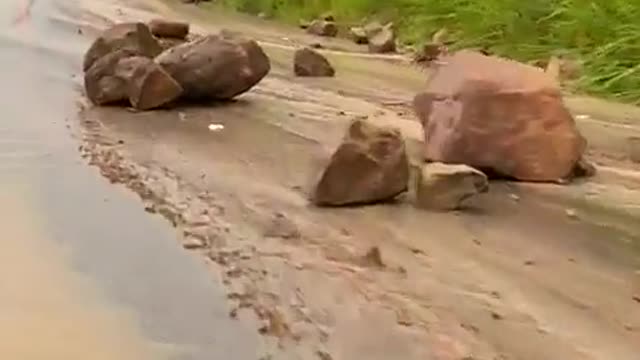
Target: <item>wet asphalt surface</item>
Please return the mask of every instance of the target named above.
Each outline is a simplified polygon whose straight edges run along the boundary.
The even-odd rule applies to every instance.
[[[129,314],[133,324],[140,327],[144,341],[158,348],[171,350],[156,358],[181,359],[256,359],[257,338],[254,330],[230,319],[224,293],[212,280],[203,262],[184,251],[175,240],[176,233],[162,218],[149,216],[136,198],[128,192],[110,184],[80,158],[77,141],[72,135],[77,106],[81,54],[88,44],[71,22],[61,20],[69,17],[67,11],[73,10],[73,3],[60,0],[37,0],[28,18],[19,24],[13,21],[25,3],[18,0],[5,0],[0,3],[0,65],[3,75],[0,98],[0,194],[5,194],[5,201],[0,201],[0,214],[4,215],[3,221],[17,229],[13,234],[26,234],[21,230],[38,225],[38,235],[3,238],[4,246],[10,248],[13,242],[32,242],[35,249],[61,248],[65,255],[60,263],[65,273],[80,277],[94,288],[97,300],[110,308]],[[54,331],[46,334],[22,333],[10,330],[14,325],[3,320],[1,326],[15,338],[2,340],[19,343],[28,339],[32,347],[41,347],[50,359],[74,359],[66,352],[47,351],[46,344],[64,342],[73,347],[73,341]],[[20,279],[20,271],[30,271],[26,264],[42,264],[52,260],[55,255],[36,250],[26,256],[31,259],[13,259],[20,267],[12,277]],[[2,295],[0,299],[0,318],[11,318],[15,313],[45,311],[32,304],[3,305]],[[28,296],[39,297],[38,292],[51,282],[44,271],[33,283],[19,286]],[[37,355],[7,350],[0,345],[0,358],[31,359]],[[83,293],[69,292],[65,296],[76,301],[79,308],[89,301]],[[14,272],[5,257],[3,272]],[[68,318],[59,321],[75,322],[70,311]],[[46,326],[55,330],[59,324],[53,323]],[[17,201],[22,211],[14,210]],[[86,353],[84,358],[92,358],[92,353]],[[92,333],[89,326],[82,331]],[[2,251],[7,257],[12,252]]]

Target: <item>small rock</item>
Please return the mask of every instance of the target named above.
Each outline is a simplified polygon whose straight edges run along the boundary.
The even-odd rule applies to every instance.
[[[388,24],[379,31],[374,35],[368,38],[369,52],[374,53],[390,53],[396,51],[396,39],[395,32],[393,28],[393,24]]]
[[[408,190],[409,168],[408,158],[403,137],[398,129],[389,127],[382,127],[357,119],[352,122],[342,143],[332,156],[315,189],[312,200],[318,206],[339,206],[365,204],[391,200]]]
[[[571,178],[586,178],[595,176],[597,172],[597,169],[594,164],[589,161],[583,156],[579,160],[575,165],[572,173]]]
[[[316,49],[321,49],[325,47],[320,43],[312,43],[310,46],[311,48]]]
[[[329,12],[322,14],[320,17],[321,20],[331,22],[335,22],[335,16],[330,12]]]
[[[383,268],[385,267],[379,247],[375,246],[370,248],[367,252],[360,260],[360,265],[366,267]]]
[[[495,311],[492,311],[491,313],[491,317],[495,320],[502,320],[504,318],[503,315],[502,315]]]
[[[270,17],[266,14],[267,13],[262,12],[258,13],[257,17],[261,19],[267,19]]]
[[[308,21],[300,19],[298,25],[299,23],[299,28],[304,29],[306,29],[305,30],[309,28],[311,23]]]
[[[634,295],[632,298],[635,302],[640,303],[640,294],[636,294],[638,295]]]
[[[205,247],[206,243],[201,239],[194,237],[186,237],[188,238],[184,239],[182,244],[184,248],[190,250],[201,249]]]
[[[315,20],[311,22],[306,30],[310,34],[327,37],[333,37],[337,36],[338,32],[338,28],[335,23],[331,21],[319,20]]]
[[[286,239],[297,239],[301,237],[300,231],[296,224],[288,218],[282,213],[276,213],[271,220],[270,224],[269,224],[264,232],[264,237],[270,237]]]
[[[294,55],[294,72],[296,76],[311,77],[333,77],[335,74],[335,70],[326,58],[321,54],[309,48],[303,48],[296,51]]]
[[[457,210],[463,208],[466,202],[479,194],[488,192],[489,186],[487,176],[481,172],[475,169],[465,165],[451,165],[440,163],[428,163],[423,165],[417,176],[416,183],[416,206],[420,208],[427,209],[445,211]]]
[[[367,44],[369,39],[368,38],[365,28],[361,27],[351,27],[349,31],[349,35],[352,40],[357,44]]]
[[[157,37],[164,38],[172,38],[185,40],[190,31],[190,27],[189,23],[174,21],[170,21],[162,19],[154,19],[149,22],[149,27],[153,35]]]
[[[512,193],[510,194],[509,195],[509,196],[513,201],[518,202],[520,201],[520,196],[516,194]]]
[[[524,262],[524,265],[527,266],[532,266],[536,265],[536,262],[533,260],[528,260]]]
[[[572,219],[577,219],[578,217],[576,210],[572,209],[566,209],[565,212],[568,217]]]

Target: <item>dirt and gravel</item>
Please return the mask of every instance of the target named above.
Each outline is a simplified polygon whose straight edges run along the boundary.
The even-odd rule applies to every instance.
[[[411,194],[396,203],[356,208],[320,209],[308,204],[310,186],[339,142],[350,120],[361,117],[378,124],[392,124],[401,129],[416,162],[421,130],[408,104],[426,78],[425,70],[411,65],[398,56],[370,56],[357,53],[345,40],[325,40],[326,54],[336,68],[336,78],[295,78],[291,67],[295,45],[310,44],[318,40],[299,31],[250,18],[149,1],[136,4],[115,0],[84,1],[85,36],[93,36],[102,25],[125,20],[148,20],[160,15],[192,22],[195,32],[206,32],[225,26],[259,39],[272,60],[272,71],[257,87],[232,103],[146,112],[80,105],[84,141],[80,151],[112,182],[124,184],[140,195],[147,212],[161,214],[174,224],[185,247],[201,257],[211,267],[212,281],[220,280],[226,286],[230,307],[229,316],[254,324],[265,340],[260,359],[491,359],[637,360],[640,349],[640,304],[634,298],[640,290],[640,165],[631,162],[625,145],[629,137],[640,132],[640,109],[586,98],[568,97],[567,101],[590,143],[589,158],[599,166],[597,177],[566,186],[495,182],[470,211],[444,214],[417,210],[411,204]]]

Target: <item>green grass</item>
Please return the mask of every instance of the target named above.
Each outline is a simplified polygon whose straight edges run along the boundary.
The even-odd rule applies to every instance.
[[[545,59],[559,51],[579,59],[583,64],[583,74],[574,84],[577,90],[640,104],[640,19],[640,0],[634,0],[470,0],[222,0],[224,4],[239,11],[254,13],[262,12],[285,21],[296,22],[300,19],[310,19],[329,10],[342,22],[357,23],[373,17],[383,20],[394,20],[398,28],[400,40],[408,44],[421,44],[440,28],[446,27],[457,41],[455,47],[485,48],[496,54],[524,61]]]

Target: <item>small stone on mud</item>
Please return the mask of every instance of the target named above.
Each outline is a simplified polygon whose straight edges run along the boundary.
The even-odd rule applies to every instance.
[[[210,124],[208,127],[209,130],[214,132],[218,132],[223,130],[224,129],[224,125],[220,124]]]
[[[380,249],[376,245],[375,247],[370,248],[366,254],[361,258],[361,265],[369,267],[384,268],[385,266],[384,262],[383,262]]]
[[[327,352],[325,351],[319,350],[315,353],[317,354],[319,359],[322,360],[333,360],[332,356]]]
[[[517,194],[510,193],[512,194],[509,194],[509,196],[513,201],[517,202],[521,199],[520,198]]]
[[[640,303],[640,294],[636,294],[638,295],[634,295],[632,298],[635,302]]]
[[[189,237],[183,240],[183,247],[188,250],[200,249],[206,246],[206,244],[203,240],[193,237]]]
[[[527,266],[532,266],[536,265],[536,262],[533,260],[528,260],[524,262],[524,265]]]
[[[500,314],[494,311],[491,312],[491,317],[495,320],[502,320],[504,318],[503,315]]]
[[[572,219],[577,219],[578,217],[577,212],[573,209],[566,209],[565,212],[568,217]]]

